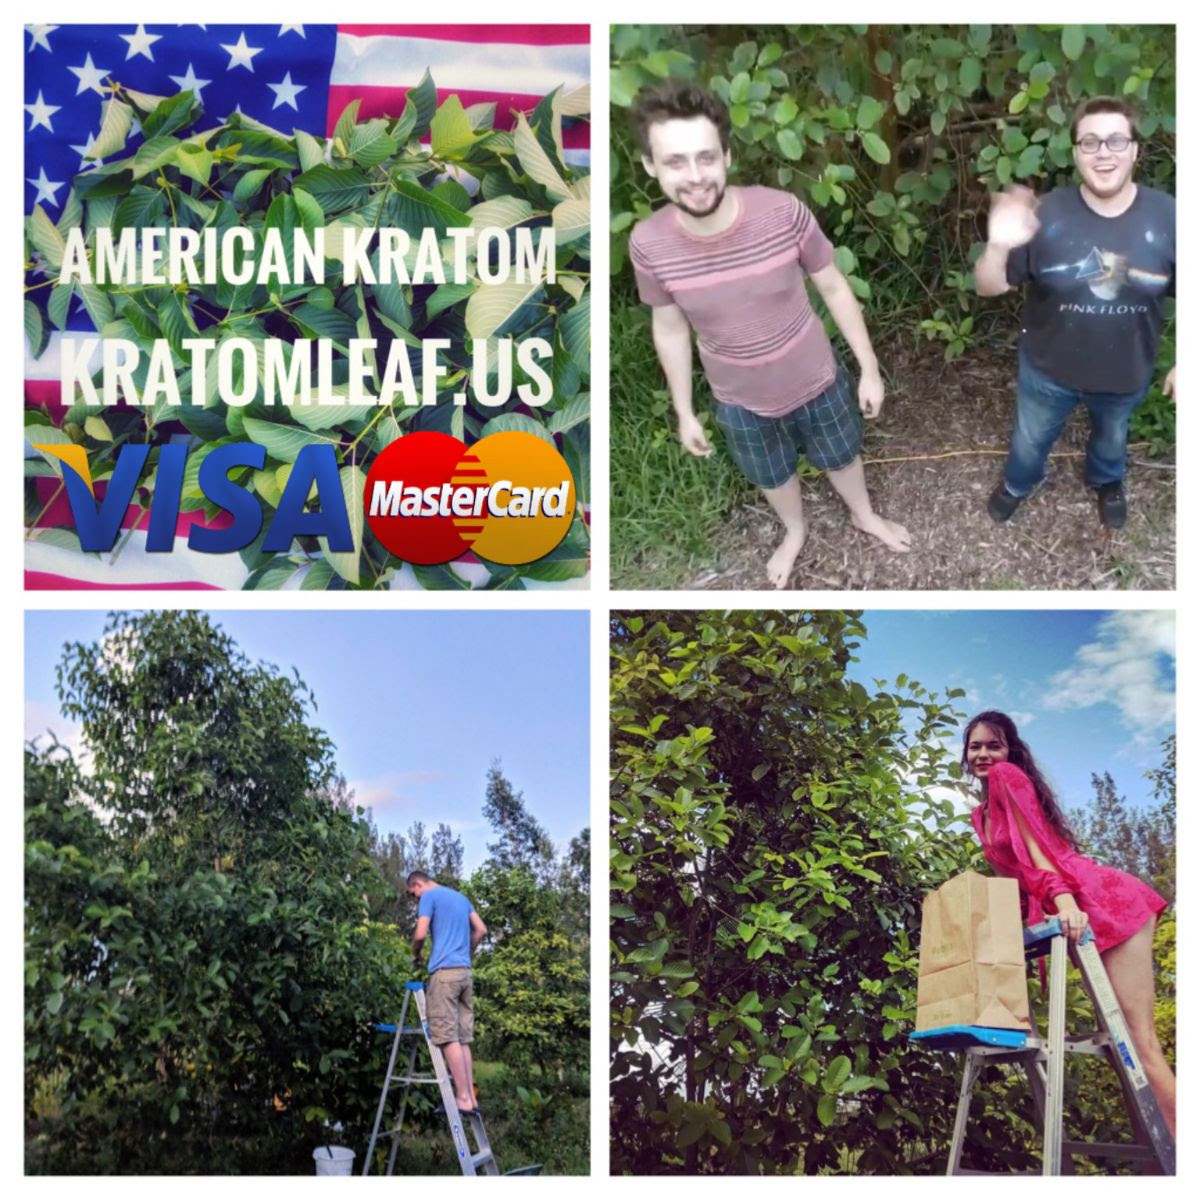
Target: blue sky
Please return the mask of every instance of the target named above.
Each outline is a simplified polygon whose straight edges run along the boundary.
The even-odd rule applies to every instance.
[[[314,692],[318,707],[314,721],[335,741],[338,765],[382,831],[404,832],[414,819],[431,828],[444,821],[462,836],[467,870],[483,861],[492,832],[481,815],[488,768],[494,758],[560,849],[589,822],[588,615],[574,612],[226,612],[211,614],[251,659],[268,661],[288,672],[294,666]],[[29,612],[26,617],[26,737],[54,728],[71,745],[79,732],[59,715],[53,671],[66,640],[95,641],[102,633],[105,614],[91,611]]]
[[[877,677],[892,681],[902,672],[934,691],[963,687],[968,694],[954,705],[969,715],[988,708],[1009,712],[1066,807],[1084,806],[1092,799],[1091,773],[1111,772],[1118,789],[1134,806],[1153,802],[1145,771],[1161,763],[1160,742],[1175,730],[1175,650],[1173,613],[1162,611],[1083,612],[893,611],[868,610],[863,616],[868,634],[849,673],[869,687]]]

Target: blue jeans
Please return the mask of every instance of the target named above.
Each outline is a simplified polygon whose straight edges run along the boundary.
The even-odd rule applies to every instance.
[[[1097,488],[1122,481],[1125,471],[1128,426],[1132,412],[1147,394],[1149,383],[1138,392],[1127,394],[1084,392],[1060,384],[1034,367],[1022,350],[1019,355],[1017,398],[1017,420],[1004,473],[1004,485],[1011,495],[1022,497],[1027,496],[1043,478],[1047,456],[1076,405],[1082,402],[1088,409],[1091,427],[1086,449],[1085,476],[1089,485]]]

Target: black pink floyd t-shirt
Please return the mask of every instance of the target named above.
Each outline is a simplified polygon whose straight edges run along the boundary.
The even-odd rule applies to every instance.
[[[1176,246],[1174,196],[1139,184],[1134,203],[1118,217],[1104,217],[1086,206],[1078,186],[1056,188],[1042,198],[1037,212],[1041,227],[1030,243],[1009,252],[1006,277],[1011,285],[1027,284],[1022,321],[1021,347],[1034,366],[1064,386],[1088,392],[1129,394],[1146,388],[1153,374],[1162,326],[1164,298],[1174,294]]]

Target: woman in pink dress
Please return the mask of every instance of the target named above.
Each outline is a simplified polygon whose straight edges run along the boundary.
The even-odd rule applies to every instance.
[[[1171,1133],[1175,1133],[1175,1077],[1166,1061],[1154,1027],[1154,984],[1152,946],[1155,923],[1168,904],[1154,889],[1128,873],[1099,864],[1081,853],[1051,790],[1009,716],[990,710],[975,717],[966,726],[962,762],[967,774],[981,783],[982,803],[969,814],[988,861],[999,874],[1016,878],[1028,903],[1027,922],[1035,923],[1047,915],[1060,917],[1070,940],[1074,942],[1090,927],[1149,1080]]]

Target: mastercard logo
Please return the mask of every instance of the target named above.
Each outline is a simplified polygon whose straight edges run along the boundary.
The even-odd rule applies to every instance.
[[[372,464],[364,494],[365,517],[373,533],[390,552],[408,562],[430,565],[450,562],[470,549],[485,559],[507,565],[527,564],[542,557],[564,540],[575,512],[575,485],[567,463],[551,443],[535,435],[516,431],[491,434],[469,448],[455,437],[427,430],[406,435],[390,444]]]

